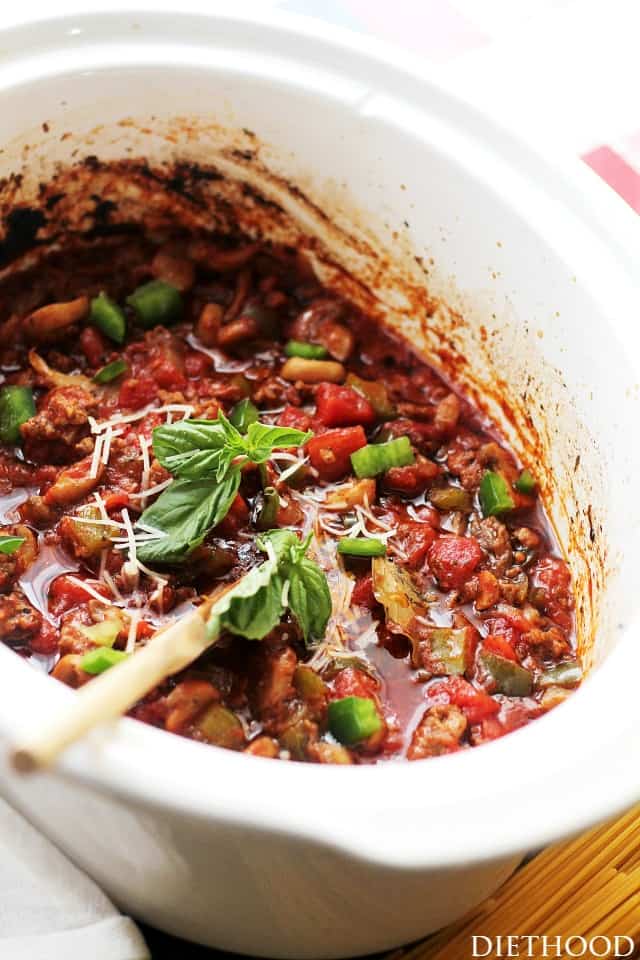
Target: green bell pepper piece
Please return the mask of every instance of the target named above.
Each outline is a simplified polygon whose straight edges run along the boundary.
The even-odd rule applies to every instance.
[[[0,388],[0,441],[5,444],[17,445],[21,443],[20,426],[34,416],[36,411],[33,393],[31,387],[13,385]]]
[[[481,663],[494,680],[498,692],[507,696],[524,697],[531,694],[533,686],[533,677],[531,673],[515,662],[499,655],[484,650],[480,656]]]
[[[336,739],[342,743],[348,745],[355,744],[367,739],[381,729],[382,723],[374,701],[367,698],[351,696],[333,701],[328,705],[328,718],[329,730]]]
[[[567,662],[558,664],[543,671],[537,678],[537,685],[543,688],[554,685],[570,687],[575,686],[582,680],[582,671],[577,661],[569,661]]]

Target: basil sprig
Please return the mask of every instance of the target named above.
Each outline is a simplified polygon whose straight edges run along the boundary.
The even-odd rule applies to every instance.
[[[266,560],[247,574],[212,607],[207,622],[208,635],[214,640],[223,630],[251,639],[261,639],[275,628],[288,608],[299,625],[306,642],[323,637],[332,610],[331,597],[325,575],[315,562],[305,556],[312,536],[301,543],[294,532],[284,529],[275,529],[262,534],[257,540],[259,547],[268,555]]]
[[[153,433],[153,452],[161,464],[175,476],[193,479],[209,476],[219,479],[224,476],[234,462],[240,465],[244,462],[262,463],[268,460],[275,448],[296,447],[307,441],[313,434],[291,428],[266,425],[258,422],[251,423],[244,435],[220,412],[216,420],[187,420],[156,428]]]
[[[208,531],[219,524],[227,514],[240,486],[240,471],[236,466],[218,481],[206,477],[199,480],[177,480],[171,483],[155,502],[143,512],[140,521],[145,524],[163,532],[165,536],[145,541],[137,546],[137,555],[143,563],[177,563],[201,544]]]
[[[143,563],[177,563],[202,543],[207,533],[221,522],[227,514],[239,489],[241,477],[240,468],[245,463],[265,463],[276,448],[301,446],[312,434],[291,428],[272,426],[252,422],[244,435],[220,412],[216,420],[185,420],[156,428],[153,433],[153,451],[156,458],[176,478],[140,518],[140,523],[158,530],[163,534],[157,539],[146,540],[137,547],[137,554]]]

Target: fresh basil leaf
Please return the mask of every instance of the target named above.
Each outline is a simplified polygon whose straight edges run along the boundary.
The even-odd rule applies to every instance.
[[[262,639],[279,623],[285,609],[282,603],[283,583],[276,560],[268,559],[263,563],[249,571],[235,586],[226,592],[212,608],[207,621],[207,630],[210,637],[214,638],[224,629],[251,639]]]
[[[311,531],[306,538],[302,542],[296,537],[295,541],[292,545],[290,554],[291,562],[296,564],[304,559],[313,538],[313,534]]]
[[[221,449],[225,443],[225,433],[217,420],[183,420],[177,422],[156,427],[153,432],[153,446],[156,457],[162,462],[166,456],[185,452],[206,449]]]
[[[291,612],[301,628],[305,641],[323,638],[332,609],[332,604],[330,592],[325,574],[315,562],[305,558],[290,567],[289,574],[289,589],[288,602]]]
[[[246,433],[250,424],[259,420],[259,411],[249,398],[245,397],[234,406],[230,413],[229,420],[241,433]]]
[[[158,427],[153,432],[153,452],[161,464],[175,476],[184,476],[194,480],[206,475],[216,475],[223,463],[226,469],[233,455],[229,456],[226,449],[226,435],[221,425],[216,421],[193,421],[188,420]]]
[[[160,463],[175,476],[195,480],[207,476],[223,477],[236,457],[244,457],[255,463],[265,462],[271,455],[274,447],[300,446],[311,435],[295,429],[266,425],[256,422],[250,423],[246,437],[220,412],[216,420],[185,420],[156,428],[153,433],[153,452]]]
[[[175,477],[186,478],[194,480],[209,477],[221,478],[227,471],[230,465],[230,461],[223,450],[203,450],[198,452],[178,454],[168,457],[163,464]]]
[[[249,426],[246,437],[246,454],[249,460],[255,463],[263,462],[269,458],[275,448],[297,447],[303,444],[312,436],[311,432],[306,432],[292,428],[267,425],[257,422]]]
[[[236,455],[245,453],[246,445],[244,436],[239,431],[227,418],[220,409],[216,423],[220,425],[225,437],[225,444],[231,450],[235,451]]]
[[[306,640],[323,636],[331,611],[331,599],[325,575],[314,562],[304,557],[304,551],[308,548],[311,537],[301,544],[293,530],[273,529],[257,539],[258,547],[268,554],[268,559],[245,575],[234,587],[226,591],[212,607],[207,620],[207,631],[213,641],[223,629],[250,639],[262,639],[279,623],[286,609],[283,600],[283,592],[287,594],[289,608],[298,622]],[[288,591],[283,590],[288,580],[290,585]]]
[[[263,534],[258,540],[259,548],[267,551],[269,544],[278,563],[284,579],[289,581],[288,605],[302,630],[305,641],[323,637],[332,609],[332,601],[325,574],[317,564],[305,556],[312,539],[312,533],[304,541],[300,541],[293,531],[286,529],[274,529]]]
[[[253,596],[242,599],[234,597],[229,610],[221,620],[225,629],[249,639],[261,639],[277,626],[281,619],[285,609],[282,603],[283,583],[280,573],[275,573],[271,578],[268,584],[263,587]]]
[[[291,550],[298,546],[300,542],[297,536],[292,530],[285,528],[279,528],[267,531],[260,535],[256,541],[259,548],[264,552],[269,553],[269,548],[267,544],[272,548],[274,557],[279,564],[284,560],[289,561],[291,554]]]
[[[15,553],[22,545],[25,541],[25,537],[2,535],[4,536],[0,536],[0,554],[9,555]]]
[[[210,477],[197,480],[182,479],[174,481],[142,515],[140,522],[163,531],[167,536],[139,544],[137,555],[143,563],[152,562],[174,563],[180,560],[202,543],[205,535],[225,517],[237,493],[240,483],[240,471],[233,467],[219,483]]]

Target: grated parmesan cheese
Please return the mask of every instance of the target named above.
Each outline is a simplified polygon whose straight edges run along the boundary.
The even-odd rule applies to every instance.
[[[193,405],[189,404],[179,404],[175,403],[156,407],[149,405],[131,414],[116,414],[113,417],[103,421],[97,421],[92,417],[87,417],[91,428],[91,432],[95,435],[99,435],[110,428],[114,428],[120,425],[133,423],[145,417],[150,414],[160,414],[170,412],[183,413],[183,419],[187,418],[193,413],[194,409]]]
[[[128,556],[127,560],[123,565],[121,573],[131,589],[135,589],[138,585],[139,581],[139,569],[136,552],[136,539],[127,508],[122,510],[122,516],[127,536],[127,540]]]
[[[89,585],[90,584],[86,581],[71,575],[67,575],[67,580],[71,582],[82,589],[95,599],[106,605],[114,605],[112,601],[108,598]]]
[[[124,524],[107,517],[107,519],[86,517],[74,513],[72,516],[74,522],[92,525],[111,527],[121,529],[125,529]]]
[[[93,495],[97,506],[101,515],[101,517],[105,522],[110,520],[106,507],[105,503],[101,495],[95,490]]]
[[[111,446],[111,442],[113,437],[121,436],[123,432],[122,430],[114,430],[110,425],[104,434],[103,450],[101,460],[104,465],[108,465]]]
[[[103,581],[111,591],[116,601],[120,603],[124,603],[123,598],[113,578],[108,570],[104,569],[102,572],[102,579]]]
[[[143,495],[141,498],[141,505],[143,509],[146,505],[147,496],[146,492],[149,486],[150,470],[149,448],[150,442],[144,437],[139,434],[138,438],[142,456],[143,468],[141,479],[141,492]]]
[[[101,459],[104,440],[103,436],[97,436],[94,444],[94,448],[90,467],[89,476],[92,478],[97,478],[99,466]]]
[[[392,554],[398,558],[403,561],[408,561],[408,555],[398,547],[393,544],[389,544],[389,549]]]
[[[388,531],[398,528],[392,526],[374,515],[371,510],[360,505],[356,505],[355,508],[356,513],[368,519],[373,525]]]
[[[306,456],[291,463],[291,466],[284,470],[279,476],[279,480],[284,482],[308,462],[309,458]]]
[[[142,489],[136,493],[131,493],[128,495],[130,500],[144,500],[161,492],[169,486],[173,481],[172,477],[146,489]]]
[[[129,615],[130,619],[127,639],[125,647],[125,652],[132,653],[135,648],[137,633],[137,628],[142,616],[142,611],[138,608],[130,611]]]
[[[418,515],[413,504],[408,504],[406,509],[410,517],[415,521],[421,523],[429,523],[426,519]]]

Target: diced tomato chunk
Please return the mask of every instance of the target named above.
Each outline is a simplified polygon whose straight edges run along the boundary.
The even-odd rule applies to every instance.
[[[440,472],[439,466],[428,459],[424,458],[411,465],[400,467],[394,467],[385,472],[383,479],[383,485],[386,490],[408,497],[415,497],[427,489]]]
[[[490,636],[497,637],[504,640],[512,649],[520,637],[521,631],[512,625],[506,618],[500,617],[491,617],[484,621]]]
[[[435,540],[436,532],[430,524],[411,521],[406,521],[398,525],[398,532],[394,538],[394,543],[407,558],[403,562],[411,569],[416,569],[421,566],[425,559],[428,549]]]
[[[207,355],[196,351],[192,351],[187,354],[185,358],[185,372],[187,376],[192,379],[197,379],[203,376],[207,371],[211,370],[213,362]]]
[[[181,370],[167,359],[162,359],[153,363],[151,367],[153,378],[160,388],[168,390],[182,390],[186,385],[186,379]]]
[[[499,712],[501,705],[487,693],[474,687],[462,677],[451,677],[445,680],[436,682],[429,687],[427,693],[428,699],[433,703],[451,703],[463,710],[470,724],[475,724]]]
[[[277,508],[276,523],[277,527],[284,527],[297,526],[302,524],[304,520],[304,514],[302,508],[294,499],[288,498],[285,506],[281,505]]]
[[[104,498],[105,507],[108,512],[121,510],[129,505],[129,497],[127,493],[123,491],[120,492],[109,494]]]
[[[311,428],[311,419],[310,415],[300,408],[290,405],[281,412],[276,423],[280,426],[307,431]]]
[[[354,587],[351,598],[353,604],[365,607],[371,610],[375,608],[377,603],[373,590],[373,584],[371,574],[358,579]]]
[[[482,550],[476,538],[453,535],[448,535],[437,538],[428,550],[428,559],[430,567],[442,588],[447,589],[459,589],[471,575],[481,561],[483,556]]]
[[[49,590],[49,608],[54,615],[58,616],[70,609],[91,599],[93,595],[83,588],[81,584],[72,580],[65,574],[56,578],[52,583]],[[107,589],[100,584],[91,583],[91,589],[108,597]]]
[[[541,712],[539,706],[525,700],[519,701],[512,700],[505,702],[501,705],[499,715],[490,716],[482,719],[479,730],[474,736],[474,745],[491,741],[517,729],[527,723]]]
[[[98,329],[92,326],[87,326],[82,331],[80,335],[80,346],[87,359],[88,363],[93,367],[97,367],[101,365],[108,349],[104,339]]]
[[[374,678],[364,671],[353,667],[347,667],[337,673],[333,682],[333,690],[332,695],[334,699],[339,699],[351,696],[357,696],[372,699],[376,699],[377,689],[377,684]]]
[[[153,402],[156,398],[158,394],[158,385],[153,378],[144,375],[139,377],[126,379],[121,385],[119,393],[119,405],[127,409],[136,410],[140,409]]]
[[[541,600],[536,603],[545,613],[561,627],[567,631],[572,627],[572,613],[573,601],[571,593],[571,574],[565,562],[557,557],[546,556],[540,559],[532,568],[530,581],[536,593]]]
[[[350,454],[367,445],[367,439],[362,425],[340,430],[330,430],[323,434],[313,437],[307,442],[306,447],[311,465],[316,469],[320,478],[327,481],[336,481],[351,471]]]
[[[348,387],[330,383],[320,383],[316,392],[317,417],[323,424],[329,427],[338,427],[356,425],[370,426],[376,421],[376,414],[370,402],[358,392]]]
[[[31,639],[30,644],[31,649],[34,653],[48,655],[56,652],[58,648],[59,637],[57,629],[47,621],[43,620],[40,631],[36,636]]]
[[[138,622],[136,629],[136,639],[139,640],[146,639],[153,635],[155,631],[153,625],[146,621],[142,620]]]
[[[526,632],[531,629],[531,623],[520,608],[504,603],[498,603],[495,608],[498,616],[490,618],[486,621],[489,626],[490,632],[499,634],[503,636],[509,636],[508,629],[521,632]]]
[[[510,642],[506,637],[495,634],[488,634],[483,641],[483,648],[487,651],[517,662],[518,658]]]

